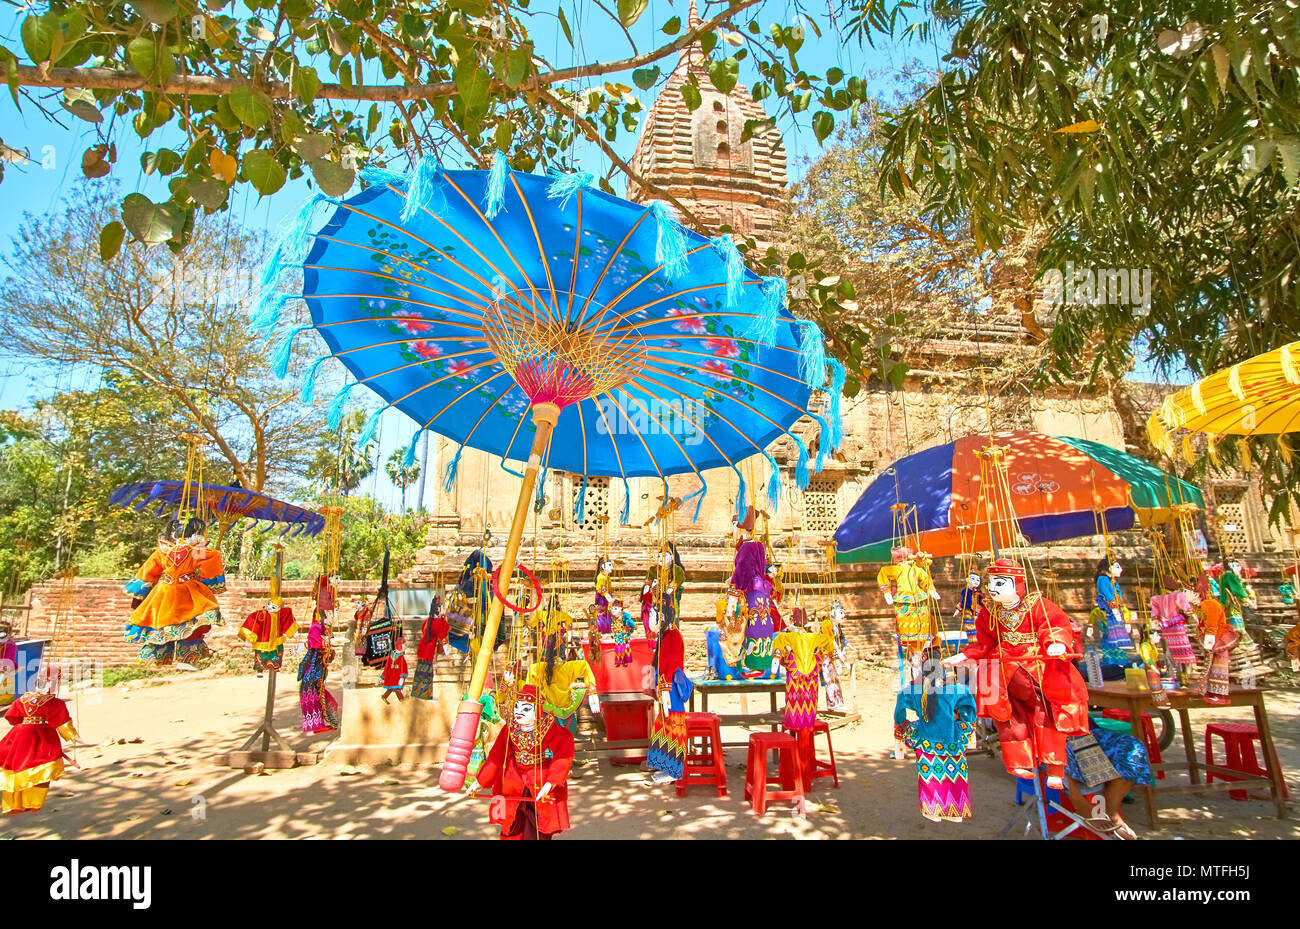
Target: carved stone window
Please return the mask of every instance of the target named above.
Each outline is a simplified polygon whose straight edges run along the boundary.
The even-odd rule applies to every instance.
[[[813,479],[803,494],[804,511],[803,518],[803,531],[814,533],[832,533],[839,527],[840,521],[839,492],[841,481],[828,479]]]
[[[582,522],[578,521],[578,505],[582,489],[582,476],[571,476],[572,497],[570,510],[573,527],[577,529],[595,531],[600,524],[599,517],[610,515],[610,478],[604,477],[588,476]]]

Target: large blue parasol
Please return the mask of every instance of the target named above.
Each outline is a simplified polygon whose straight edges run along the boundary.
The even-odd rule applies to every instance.
[[[114,490],[109,497],[109,504],[142,511],[152,504],[157,516],[186,507],[192,508],[202,517],[216,520],[223,533],[234,523],[242,519],[265,523],[261,531],[268,531],[277,524],[283,524],[280,536],[317,535],[325,528],[325,516],[317,512],[246,489],[221,485],[188,483],[178,480],[161,480],[126,484]]]
[[[294,335],[313,327],[352,376],[329,409],[335,427],[352,388],[362,383],[420,427],[407,452],[413,458],[420,431],[429,429],[465,445],[525,463],[524,481],[502,564],[513,567],[529,499],[541,464],[584,475],[661,478],[713,468],[730,466],[740,478],[739,508],[746,497],[739,461],[761,453],[773,469],[768,495],[776,502],[777,465],[765,447],[787,434],[797,447],[796,481],[807,486],[809,449],[789,427],[809,414],[822,425],[816,464],[840,442],[839,397],[844,369],[825,357],[822,334],[814,322],[794,319],[785,306],[786,282],[750,273],[729,236],[707,239],[683,228],[665,204],[637,205],[591,188],[591,175],[544,177],[510,172],[500,156],[491,171],[444,171],[432,158],[421,161],[409,176],[370,171],[368,189],[335,205],[325,225],[311,232],[318,195],[290,226],[265,271],[255,325],[268,330],[278,325],[287,297],[277,294],[282,268],[300,263],[310,321],[289,328],[272,365],[285,371]],[[482,650],[462,713],[476,712],[489,652]],[[460,767],[461,736],[474,732],[458,718],[445,771]],[[811,391],[830,387],[827,420],[809,410]],[[483,641],[492,641],[501,603],[494,602]],[[382,407],[363,428],[360,445],[374,433]],[[304,393],[312,392],[320,358],[309,371]],[[445,482],[451,485],[460,454],[449,462]]]

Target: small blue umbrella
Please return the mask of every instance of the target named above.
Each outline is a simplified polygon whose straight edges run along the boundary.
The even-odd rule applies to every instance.
[[[235,522],[245,519],[266,523],[262,531],[269,531],[275,524],[283,524],[281,536],[318,535],[325,527],[325,516],[309,509],[242,488],[174,480],[162,480],[131,483],[117,488],[109,496],[109,504],[141,511],[152,504],[157,517],[173,511],[179,514],[181,507],[190,507],[203,518],[216,519],[223,533]]]
[[[581,515],[587,475],[658,477],[668,489],[667,476],[730,466],[741,480],[738,508],[745,507],[745,484],[738,462],[760,453],[774,472],[767,489],[774,505],[778,493],[777,465],[765,447],[787,434],[797,447],[796,482],[803,488],[810,476],[808,448],[789,428],[802,416],[812,416],[823,427],[815,468],[840,442],[839,401],[844,369],[826,354],[818,325],[789,315],[784,279],[750,273],[729,236],[707,239],[681,227],[667,204],[638,205],[591,188],[592,175],[538,176],[510,171],[500,156],[491,171],[444,171],[434,158],[423,159],[408,176],[371,170],[366,190],[341,202],[318,194],[293,220],[265,269],[255,326],[276,329],[288,299],[302,297],[311,321],[289,326],[272,363],[279,373],[287,369],[293,337],[314,327],[330,351],[309,368],[303,396],[310,397],[321,362],[336,357],[353,376],[330,404],[330,427],[338,427],[350,391],[363,383],[385,403],[364,425],[359,446],[371,439],[384,409],[395,406],[419,426],[406,455],[412,461],[421,431],[431,430],[466,446],[525,463],[523,486],[502,564],[514,566],[528,502],[543,464],[585,476],[577,507]],[[453,734],[443,786],[454,783],[477,729],[462,717],[476,711],[490,651],[482,649]],[[301,267],[302,295],[279,293],[282,271]],[[831,396],[826,419],[809,410],[811,393],[824,388]],[[502,602],[494,599],[483,641],[492,642]],[[334,210],[314,233],[315,209],[327,200]],[[450,488],[460,457],[458,450],[443,479]],[[707,491],[702,476],[697,505]]]

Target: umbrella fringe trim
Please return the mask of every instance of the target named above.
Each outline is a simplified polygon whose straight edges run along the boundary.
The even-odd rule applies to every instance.
[[[826,385],[827,371],[824,337],[816,321],[799,319],[794,321],[799,333],[800,373],[806,385],[815,391],[821,389]]]
[[[443,186],[442,166],[440,161],[435,155],[429,154],[421,158],[412,168],[407,178],[407,193],[400,216],[402,223],[408,223],[419,214],[420,210],[428,210],[435,214],[443,214],[447,205]]]
[[[744,334],[762,347],[771,347],[775,344],[779,315],[786,302],[787,296],[787,284],[784,278],[777,276],[764,277],[761,288],[763,297],[758,314]]]
[[[830,384],[828,388],[829,400],[828,418],[829,426],[828,443],[831,451],[836,451],[841,447],[843,440],[843,434],[841,410],[842,400],[842,392],[846,379],[846,371],[843,365],[838,359],[832,357],[827,359],[826,365],[830,373]]]
[[[307,404],[314,403],[318,374],[320,369],[327,360],[333,356],[327,355],[315,359],[310,364],[304,377],[303,385],[300,394],[300,401]]]
[[[745,268],[743,257],[731,236],[726,234],[721,234],[711,240],[715,250],[725,263],[727,282],[725,304],[728,309],[733,308],[739,303]]]
[[[458,447],[455,455],[448,463],[444,469],[443,478],[443,489],[445,493],[450,494],[455,483],[459,465],[465,447],[463,444]]]
[[[402,187],[406,182],[406,176],[386,168],[375,166],[367,166],[360,171],[360,179],[368,186],[381,186]]]
[[[698,497],[696,507],[692,519],[692,524],[698,520],[702,504],[707,493],[707,482],[704,480],[703,475],[697,472],[697,476],[701,482],[701,487],[685,497],[682,502],[684,506],[691,499]]]
[[[504,207],[505,184],[509,171],[508,163],[503,153],[497,152],[488,176],[483,203],[484,214],[488,220],[494,220]]]
[[[275,377],[282,379],[286,377],[292,354],[293,341],[302,332],[313,327],[309,324],[299,324],[289,329],[277,349],[272,359],[271,369]]]
[[[346,403],[351,391],[358,386],[358,382],[348,382],[337,392],[330,405],[327,416],[327,428],[331,431],[336,431],[340,429]]]
[[[762,454],[772,469],[767,482],[766,493],[767,499],[774,514],[779,504],[780,480],[780,468],[775,459],[767,450],[763,450]]]
[[[414,466],[417,446],[424,431],[422,428],[416,430],[407,448],[406,453],[403,459],[403,467],[408,470]]]
[[[385,404],[369,415],[365,422],[356,444],[356,450],[359,452],[373,440],[378,431],[382,414],[389,408]]]
[[[575,512],[575,517],[578,524],[582,523],[585,517],[585,499],[588,483],[588,477],[584,473],[581,487],[579,491]]]
[[[808,467],[809,456],[807,446],[801,438],[791,433],[787,433],[793,440],[797,449],[797,458],[795,470],[795,477],[796,483],[801,491],[806,490],[810,482],[811,477]],[[818,470],[820,470],[820,454],[819,457],[819,465]]]
[[[686,233],[670,205],[662,201],[654,201],[651,205],[651,212],[657,225],[656,262],[662,265],[668,277],[675,280],[688,270]]]
[[[742,521],[746,514],[748,506],[748,500],[747,485],[744,476],[736,465],[732,464],[732,469],[737,475],[739,482],[736,501],[736,516],[738,521]]]
[[[818,453],[813,468],[813,473],[819,473],[822,471],[826,455],[831,444],[827,441],[819,441],[818,446]],[[829,436],[829,426],[825,419],[819,415],[810,411],[808,414],[820,427],[820,435],[824,437]]]
[[[631,489],[626,476],[622,477],[623,491],[624,489],[622,507],[620,517],[620,525],[627,526],[630,516]]]
[[[565,209],[572,197],[584,188],[591,188],[595,183],[595,175],[585,171],[578,171],[567,173],[557,171],[551,174],[551,179],[547,188],[547,199],[559,200],[559,206],[561,210]]]

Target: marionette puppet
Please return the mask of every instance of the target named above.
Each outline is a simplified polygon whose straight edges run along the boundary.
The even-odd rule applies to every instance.
[[[945,682],[940,668],[936,675],[928,675],[919,682],[903,687],[897,696],[894,716],[895,738],[915,753],[915,762],[918,779],[918,798],[921,815],[932,822],[959,822],[973,816],[968,780],[968,767],[965,750],[968,739],[976,724],[976,703],[967,687]],[[915,714],[915,719],[909,721],[908,712]]]
[[[170,523],[166,534],[134,578],[124,586],[133,599],[133,611],[125,626],[124,639],[140,644],[139,659],[146,665],[165,666],[177,661],[192,664],[207,657],[211,653],[203,639],[213,626],[223,622],[216,595],[225,589],[225,575],[220,552],[207,546],[202,518],[192,517],[183,524],[177,519]]]
[[[833,653],[829,659],[822,662],[821,668],[822,684],[826,694],[827,708],[834,710],[844,709],[845,704],[841,682],[844,664],[846,657],[843,643],[842,623],[845,615],[841,602],[837,599],[832,602],[829,618],[822,620],[821,627],[822,633],[830,637],[834,647]]]
[[[1103,677],[1108,680],[1123,678],[1124,669],[1130,667],[1137,659],[1132,636],[1127,623],[1130,614],[1123,602],[1123,592],[1119,582],[1124,570],[1119,562],[1104,558],[1098,562],[1094,576],[1095,606],[1091,613],[1092,628],[1099,642]]]
[[[835,645],[833,638],[824,631],[810,632],[793,627],[775,635],[772,642],[772,657],[786,673],[785,695],[784,728],[795,736],[804,764],[804,771],[813,771],[814,754],[813,738],[822,669],[834,659]]]
[[[406,682],[408,671],[408,667],[404,652],[404,642],[400,637],[396,639],[394,648],[388,653],[383,666],[382,675],[382,683],[384,690],[382,699],[386,704],[391,695],[396,695],[400,703],[404,698],[402,690]]]
[[[1210,594],[1209,575],[1203,574],[1199,580],[1196,590],[1190,597],[1199,614],[1199,633],[1208,656],[1207,665],[1198,689],[1207,704],[1226,705],[1230,697],[1230,670],[1232,653],[1239,643],[1240,637],[1232,625],[1222,604]]]
[[[317,609],[308,630],[305,651],[297,670],[300,697],[301,729],[304,734],[313,735],[335,730],[338,726],[338,703],[328,691],[325,684],[333,651],[329,641],[329,631],[324,611]]]
[[[937,643],[937,627],[931,612],[930,601],[940,600],[929,571],[909,547],[899,546],[891,549],[891,563],[881,568],[877,576],[877,583],[886,602],[895,611],[897,642],[907,658],[911,670],[910,679],[914,681],[919,677],[925,649]]]
[[[981,593],[982,577],[978,572],[971,572],[967,577],[965,586],[959,596],[957,607],[953,614],[954,619],[961,623],[969,644],[975,642],[975,621],[981,605],[982,597]]]
[[[554,716],[560,725],[575,733],[577,728],[577,712],[585,698],[593,714],[599,714],[600,708],[595,675],[587,660],[576,657],[561,661],[562,638],[558,631],[547,636],[543,661],[534,663],[529,669],[526,683],[537,688],[542,697],[544,711]]]
[[[669,625],[677,625],[680,615],[680,608],[683,586],[686,580],[686,573],[675,544],[671,542],[664,542],[659,557],[660,572],[665,579],[662,600],[662,607]]]
[[[497,736],[486,758],[475,776],[475,784],[491,790],[489,820],[502,826],[500,838],[510,840],[550,839],[569,828],[567,779],[574,760],[574,738],[569,730],[557,724],[554,716],[544,710],[542,695],[534,685],[526,685],[515,691],[509,686],[503,693],[502,708],[506,723]]]
[[[1218,600],[1223,607],[1231,627],[1237,632],[1239,646],[1249,647],[1254,644],[1245,627],[1242,609],[1247,606],[1254,610],[1257,606],[1257,600],[1252,589],[1244,582],[1243,578],[1249,569],[1237,559],[1230,559],[1225,562],[1218,574]]]
[[[6,624],[0,624],[0,703],[7,703],[13,699],[16,692],[17,668],[17,645],[12,636],[10,627]]]
[[[78,736],[65,703],[57,695],[59,673],[56,666],[46,665],[35,675],[31,690],[14,701],[4,715],[11,728],[0,741],[0,789],[4,814],[39,811],[44,804],[50,783],[65,774],[65,759],[73,768],[80,767],[64,753],[61,740],[74,743]]]
[[[656,786],[674,782],[683,776],[687,744],[685,713],[694,685],[684,672],[685,642],[678,627],[666,623],[659,611],[651,614],[652,630],[658,636],[654,658],[655,690],[654,721],[651,732],[647,763],[652,772],[650,784]]]
[[[249,614],[238,633],[240,639],[248,643],[253,653],[253,664],[259,678],[267,670],[279,670],[282,664],[285,641],[296,634],[298,629],[292,610],[282,606],[281,598],[275,597],[268,600],[261,609]]]
[[[1197,596],[1193,590],[1184,587],[1167,593],[1151,596],[1150,603],[1152,620],[1159,631],[1165,645],[1167,653],[1180,683],[1185,684],[1195,669],[1197,658],[1188,633],[1187,623],[1191,621],[1195,624],[1198,620],[1196,609]]]
[[[640,600],[640,618],[647,638],[652,638],[650,616],[657,608],[656,604],[659,594],[659,582],[656,569],[652,566],[648,569],[641,589]],[[620,618],[618,613],[614,613],[614,625],[617,626]]]
[[[631,641],[636,628],[636,622],[632,615],[624,610],[621,600],[616,599],[611,602],[611,611],[613,626],[613,632],[612,637],[616,667],[622,667],[631,664],[633,660],[633,655]],[[651,614],[657,612],[657,608],[651,608]],[[645,616],[643,611],[643,621]]]
[[[412,679],[411,697],[423,700],[433,700],[433,682],[435,662],[438,656],[448,654],[450,650],[448,642],[450,629],[448,621],[442,614],[441,598],[435,595],[431,599],[429,614],[422,624],[417,644],[416,669]]]
[[[1000,558],[988,568],[989,586],[976,621],[976,642],[942,662],[948,666],[968,661],[989,662],[999,679],[977,688],[977,716],[994,719],[1006,769],[1016,777],[1033,778],[1040,763],[1047,765],[1047,787],[1062,788],[1067,737],[1089,732],[1086,685],[1072,662],[1071,648],[1077,648],[1077,636],[1068,617],[1053,603],[1036,594],[1027,593],[1024,568],[1016,562]]]
[[[741,543],[736,553],[733,574],[730,579],[726,607],[727,616],[744,616],[743,640],[740,650],[739,668],[744,677],[753,678],[768,676],[772,673],[772,641],[775,631],[771,608],[772,583],[767,574],[766,551],[761,541],[749,540]]]
[[[598,631],[601,635],[612,634],[612,618],[610,608],[610,602],[613,595],[613,579],[614,563],[608,556],[603,556],[598,559],[595,581],[595,593],[596,621]]]

